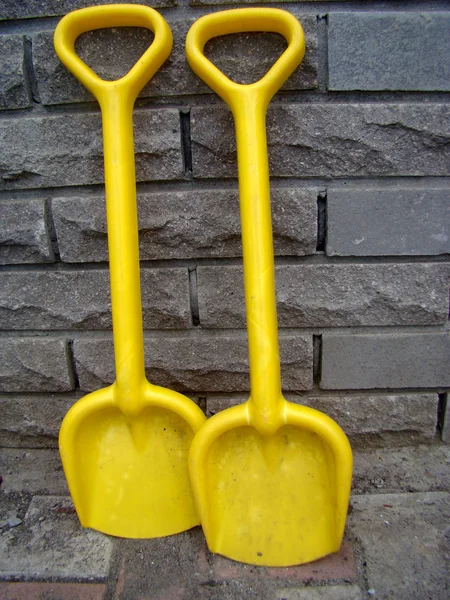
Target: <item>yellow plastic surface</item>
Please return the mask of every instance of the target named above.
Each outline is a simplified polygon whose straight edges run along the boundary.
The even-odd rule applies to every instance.
[[[342,541],[351,484],[352,454],[348,440],[341,428],[327,416],[315,410],[288,402],[282,397],[275,297],[274,266],[265,116],[271,97],[300,63],[306,49],[301,24],[289,13],[278,9],[250,8],[220,12],[200,18],[190,29],[186,42],[188,61],[193,70],[228,103],[234,116],[237,142],[247,325],[248,335],[251,391],[249,400],[242,405],[225,410],[209,419],[194,437],[189,456],[189,468],[195,497],[209,549],[235,560],[257,565],[288,566],[315,560],[338,550]],[[260,81],[249,85],[237,85],[219,71],[203,54],[204,43],[215,36],[246,31],[266,31],[280,33],[288,41],[288,48]]]
[[[70,409],[63,421],[59,439],[61,457],[72,497],[82,525],[116,536],[139,538],[159,537],[183,531],[199,524],[188,473],[187,457],[192,438],[206,418],[197,405],[181,394],[150,384],[145,376],[141,304],[132,111],[137,94],[168,57],[172,46],[172,36],[168,25],[158,13],[149,7],[137,5],[111,5],[83,9],[70,13],[61,20],[55,31],[55,48],[62,62],[96,97],[101,107],[103,130],[106,198],[116,381],[113,385],[85,396]],[[75,54],[74,42],[81,33],[96,29],[121,26],[146,27],[155,33],[153,43],[127,75],[116,81],[103,81]]]

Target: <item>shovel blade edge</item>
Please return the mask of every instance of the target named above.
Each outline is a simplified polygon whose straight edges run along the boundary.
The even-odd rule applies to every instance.
[[[194,433],[190,425],[179,415],[169,409],[153,405],[145,406],[138,416],[127,416],[114,406],[112,388],[107,388],[88,395],[77,402],[66,415],[60,431],[59,446],[65,473],[75,507],[82,525],[115,536],[131,538],[153,538],[179,533],[199,524],[189,479],[187,462],[188,452]]]
[[[286,411],[286,422],[272,435],[263,436],[247,422],[247,410],[242,405],[225,411],[211,419],[196,436],[190,455],[190,470],[192,483],[209,549],[213,552],[244,563],[266,566],[291,566],[313,561],[339,550],[343,536],[350,490],[352,465],[351,452],[346,436],[333,421],[321,413],[300,407]],[[319,427],[311,427],[311,417],[319,420]],[[322,432],[321,421],[323,417],[325,430],[332,424],[330,431]]]

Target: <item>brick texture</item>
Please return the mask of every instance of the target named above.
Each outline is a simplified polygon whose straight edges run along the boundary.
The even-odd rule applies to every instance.
[[[189,393],[205,391],[245,391],[249,389],[247,350],[247,342],[245,336],[238,334],[230,334],[226,336],[203,336],[197,335],[187,336],[146,338],[145,343],[147,376],[152,383]],[[76,339],[74,346],[74,356],[81,389],[85,391],[91,391],[114,382],[113,346],[109,340],[91,339]],[[280,352],[283,374],[282,380],[284,389],[291,390],[311,389],[312,385],[312,340],[310,336],[297,336],[283,336],[280,341]]]
[[[18,435],[34,437],[44,436],[50,438],[56,438],[63,418],[75,400],[62,394],[52,395],[46,395],[34,394],[30,396],[22,394],[18,396],[10,397],[6,395],[0,395],[0,411],[2,416],[0,426],[0,443],[2,436],[14,434]]]
[[[334,90],[405,90],[450,91],[450,65],[448,59],[448,50],[450,43],[450,15],[446,13],[421,12],[419,13],[394,13],[366,12],[357,14],[353,12],[333,13],[329,16],[328,60],[329,64],[329,89]]]
[[[28,107],[31,103],[28,92],[27,87],[24,70],[24,43],[23,36],[19,35],[6,35],[0,37],[0,109],[15,109]]]
[[[40,116],[0,121],[0,136],[3,141],[3,152],[0,170],[0,189],[35,188],[55,186],[103,183],[103,152],[100,115],[96,113],[71,113],[62,115]],[[182,176],[182,162],[180,148],[179,114],[175,109],[163,109],[147,112],[136,111],[134,120],[137,180],[172,179]]]
[[[0,201],[0,221],[2,225],[0,231],[0,264],[35,263],[53,262],[54,256],[46,219],[44,201],[40,199],[20,200]]]
[[[283,265],[276,268],[278,314],[280,327],[321,327],[336,326],[429,324],[446,322],[448,313],[448,266],[442,265],[417,263],[412,265],[368,265]],[[241,267],[230,266],[221,268],[211,267],[198,267],[199,304],[200,322],[204,327],[245,327],[243,277]]]
[[[327,192],[327,234],[326,253],[331,256],[375,256],[400,255],[404,256],[425,255],[436,255],[450,253],[450,188],[420,190],[412,188],[394,189],[331,189]]]
[[[81,270],[64,272],[8,272],[0,273],[0,328],[45,330],[46,329],[111,329],[111,309],[109,295],[109,274],[107,270]],[[191,320],[189,304],[188,276],[187,269],[144,269],[141,276],[144,327],[151,329],[160,328],[189,328]]]
[[[450,339],[448,334],[403,334],[345,335],[323,335],[323,350],[321,387],[325,389],[351,389],[433,387],[450,387]]]
[[[234,190],[209,189],[196,191],[171,191],[139,194],[138,203],[140,243],[140,257],[145,260],[209,257],[233,257],[242,255],[238,193]],[[97,197],[70,197],[53,198],[52,205],[59,249],[62,260],[69,262],[95,262],[108,260],[106,219],[104,198]],[[272,195],[273,209],[275,253],[281,255],[308,255],[315,253],[317,228],[316,207],[317,189],[283,189],[274,190]]]
[[[67,344],[65,340],[54,338],[28,338],[0,338],[0,392],[56,392],[73,390],[74,385],[71,370],[69,364],[69,357]]]
[[[330,104],[274,105],[267,112],[267,132],[271,175],[281,177],[339,177],[447,175],[449,158],[448,141],[450,137],[448,104],[404,104],[341,103]],[[237,177],[235,140],[231,114],[225,107],[204,107],[192,109],[193,167],[195,178]]]
[[[0,600],[42,600],[42,598],[51,598],[61,600],[103,600],[106,592],[106,584],[88,583],[81,584],[77,583],[55,583],[33,582],[2,582],[0,585]]]
[[[0,19],[25,19],[33,17],[43,17],[48,16],[63,15],[70,11],[93,5],[89,0],[26,0],[26,2],[17,2],[17,0],[2,0],[0,11]],[[157,8],[177,5],[175,0],[151,0],[146,2],[147,5]],[[96,5],[109,4],[110,0],[97,0]],[[142,3],[137,0],[126,0],[126,3],[137,4]],[[125,0],[117,0],[117,4],[125,3]]]
[[[405,432],[414,433],[424,440],[434,438],[436,430],[436,418],[438,402],[438,394],[395,394],[386,395],[382,394],[364,395],[359,394],[349,395],[314,395],[314,391],[304,395],[286,394],[286,399],[291,402],[309,406],[326,414],[338,423],[349,436],[368,434],[398,433]],[[208,395],[206,400],[207,416],[209,417],[225,409],[243,402],[249,398],[242,396],[222,396]]]

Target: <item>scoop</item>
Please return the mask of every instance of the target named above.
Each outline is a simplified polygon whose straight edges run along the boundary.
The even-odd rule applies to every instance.
[[[209,419],[195,435],[189,455],[189,469],[195,497],[209,549],[235,560],[256,565],[287,566],[312,561],[339,550],[343,534],[349,497],[352,471],[352,453],[347,437],[333,420],[318,411],[286,401],[282,396],[277,326],[268,162],[265,123],[266,110],[272,96],[300,63],[305,51],[304,33],[298,20],[287,11],[265,8],[249,8],[219,12],[202,17],[191,26],[186,41],[187,58],[191,67],[229,106],[234,116],[237,144],[245,293],[250,373],[250,397],[244,404],[227,409]],[[248,86],[235,83],[218,70],[204,55],[203,50],[207,41],[216,36],[251,31],[266,31],[283,35],[289,46],[262,79]]]
[[[181,394],[149,383],[145,376],[141,299],[132,112],[137,94],[168,57],[172,46],[172,34],[163,17],[149,7],[137,5],[110,5],[82,9],[70,13],[59,22],[55,32],[55,49],[62,62],[97,97],[102,113],[107,220],[116,380],[111,386],[94,392],[77,401],[64,418],[59,435],[60,452],[68,484],[81,524],[111,535],[134,538],[151,538],[177,533],[199,524],[188,474],[188,451],[194,434],[206,419],[197,405]],[[146,27],[154,33],[154,41],[137,63],[124,77],[115,81],[102,81],[76,54],[74,48],[75,40],[81,33],[97,29],[122,26]]]

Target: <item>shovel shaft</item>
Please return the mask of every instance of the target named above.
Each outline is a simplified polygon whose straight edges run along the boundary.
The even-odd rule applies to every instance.
[[[272,97],[302,60],[306,48],[302,27],[295,17],[286,11],[263,8],[250,8],[220,12],[202,17],[191,27],[186,40],[187,57],[192,68],[231,108],[235,122],[237,145],[246,309],[249,352],[250,380],[251,393],[248,405],[249,420],[261,433],[269,434],[276,430],[284,419],[281,389],[279,352],[276,307],[272,229],[271,221],[270,192],[265,121],[266,109]],[[207,41],[216,36],[247,31],[269,31],[283,35],[288,43],[288,47],[263,78],[253,84],[243,85],[233,82],[205,57],[204,48]]]
[[[235,103],[233,112],[235,121],[239,178],[239,182],[246,310],[249,352],[250,382],[251,392],[249,402],[250,411],[269,427],[277,418],[282,400],[281,393],[280,366],[276,306],[272,226],[271,218],[270,191],[265,123],[266,101],[256,90],[247,89],[246,93],[242,93],[240,103]]]
[[[147,6],[119,4],[91,7],[74,11],[63,18],[56,28],[54,41],[57,54],[67,67],[97,99],[101,107],[103,131],[106,199],[113,327],[116,371],[116,382],[114,388],[114,403],[127,415],[138,414],[143,405],[144,387],[149,385],[145,378],[140,286],[139,252],[133,133],[133,106],[138,93],[169,56],[172,45],[172,35],[169,27],[161,15]],[[121,26],[148,27],[155,35],[151,45],[126,75],[115,81],[104,81],[75,53],[75,42],[79,35],[90,30]]]
[[[118,402],[132,403],[136,391],[140,389],[145,378],[143,344],[142,311],[141,307],[139,251],[135,177],[135,169],[132,116],[133,104],[119,89],[116,93],[109,93],[100,98],[103,130],[106,203],[112,312]]]

